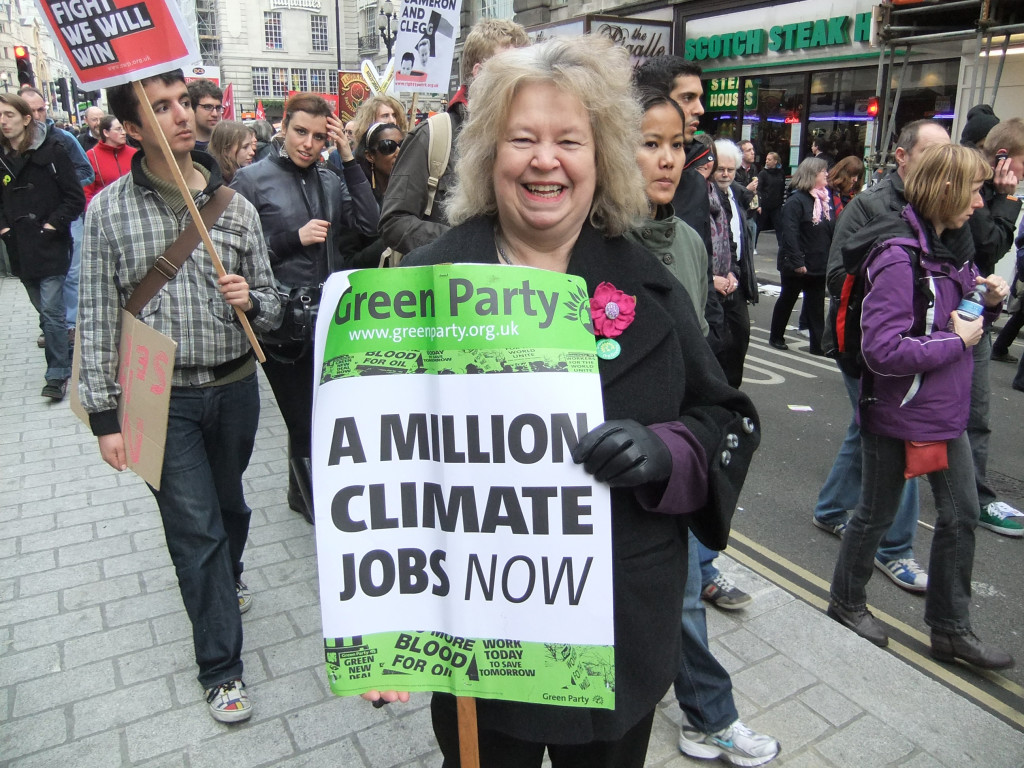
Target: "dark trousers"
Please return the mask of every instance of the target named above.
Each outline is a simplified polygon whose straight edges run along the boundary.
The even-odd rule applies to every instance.
[[[716,297],[723,309],[727,334],[725,347],[715,355],[730,385],[738,389],[742,384],[744,363],[749,345],[750,331],[749,310],[741,289],[727,296],[716,293]]]
[[[1010,345],[1014,342],[1022,327],[1024,327],[1024,302],[1022,302],[1021,307],[1008,318],[1005,325],[997,337],[992,346],[992,355],[1004,355],[1008,353]]]
[[[256,373],[243,379],[223,386],[172,388],[160,490],[151,489],[160,510],[167,546],[177,576],[182,599],[192,625],[199,682],[205,689],[242,676],[242,628],[235,585],[242,572],[242,555],[248,534],[251,512],[244,499],[242,477],[253,451],[260,406]]]
[[[783,342],[786,327],[796,302],[802,292],[804,305],[807,311],[808,328],[810,335],[810,351],[821,351],[821,343],[824,326],[824,303],[826,280],[824,275],[815,275],[801,274],[785,270],[781,274],[781,292],[774,309],[771,322],[770,337],[772,341]]]
[[[987,465],[991,432],[989,417],[991,394],[990,377],[989,373],[992,344],[990,330],[985,330],[981,339],[972,349],[974,365],[972,370],[971,397],[966,433],[969,440],[975,474],[975,481],[979,506],[984,507],[997,500],[996,492],[987,484]]]
[[[935,499],[937,518],[929,560],[927,593],[925,600],[924,621],[930,628],[961,636],[971,630],[969,614],[976,528],[980,512],[977,500],[969,442],[963,434],[947,443],[949,469],[927,475]],[[843,534],[830,592],[833,600],[848,610],[859,610],[866,606],[866,585],[874,570],[873,561],[879,542],[892,523],[904,485],[905,447],[903,440],[873,434],[862,430],[863,470],[861,499]]]
[[[311,437],[313,370],[314,360],[313,351],[310,347],[300,354],[298,350],[281,349],[278,358],[273,357],[274,349],[268,350],[267,359],[263,367],[288,431],[290,456],[296,458],[311,458]]]
[[[757,236],[762,231],[768,230],[777,231],[782,208],[780,206],[770,209],[762,207],[761,213],[758,215],[757,226]],[[756,246],[756,237],[755,239],[755,248]]]
[[[483,729],[478,732],[480,765],[486,768],[528,768],[541,766],[546,748],[553,768],[640,768],[644,765],[655,711],[653,710],[617,741],[596,741],[585,744],[569,745],[558,745],[524,741],[499,732]],[[445,694],[434,694],[431,703],[431,711],[434,733],[443,755],[442,768],[460,768],[460,760],[457,717],[455,697]]]

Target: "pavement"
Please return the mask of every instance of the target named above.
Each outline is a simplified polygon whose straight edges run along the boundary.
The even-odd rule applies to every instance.
[[[414,695],[410,704],[375,709],[358,698],[337,698],[329,692],[324,669],[313,530],[286,506],[286,431],[265,381],[257,446],[244,483],[253,515],[244,573],[256,601],[244,618],[244,665],[256,715],[246,724],[227,726],[211,720],[196,679],[190,632],[166,550],[155,504],[146,486],[132,473],[117,474],[100,460],[95,440],[64,403],[52,404],[40,397],[44,367],[35,315],[18,280],[0,277],[0,593],[0,765],[14,767],[66,765],[75,767],[130,766],[203,768],[218,765],[353,768],[437,767],[442,762],[430,729],[428,695]],[[1024,734],[896,657],[863,641],[814,607],[724,555],[717,562],[755,600],[748,609],[727,614],[708,608],[712,649],[732,676],[738,711],[749,727],[777,736],[784,749],[773,765],[806,768],[926,768],[1024,766]],[[677,752],[680,711],[670,693],[658,708],[646,764],[668,768],[699,765]]]

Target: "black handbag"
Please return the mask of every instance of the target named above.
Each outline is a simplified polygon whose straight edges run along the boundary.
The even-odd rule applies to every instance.
[[[261,340],[270,345],[294,347],[312,344],[321,295],[321,286],[305,286],[289,287],[279,283],[277,289],[283,308],[282,322],[278,328],[272,331],[261,331],[260,336]]]

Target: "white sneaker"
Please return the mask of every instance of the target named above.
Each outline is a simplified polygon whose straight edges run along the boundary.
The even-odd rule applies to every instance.
[[[679,748],[682,753],[690,757],[706,759],[717,759],[730,764],[740,766],[759,766],[771,761],[779,754],[781,747],[777,740],[767,735],[754,732],[738,720],[728,727],[716,733],[705,734],[692,727],[685,718],[680,733]]]
[[[923,570],[914,558],[902,558],[883,562],[876,554],[874,561],[876,567],[884,573],[898,586],[905,590],[916,593],[922,593],[926,591],[928,583],[927,573]]]
[[[211,716],[217,721],[227,723],[234,723],[248,720],[252,715],[253,709],[247,694],[244,683],[239,679],[234,679],[208,689],[205,693]]]

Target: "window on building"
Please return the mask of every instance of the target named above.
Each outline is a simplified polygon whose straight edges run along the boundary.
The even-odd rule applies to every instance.
[[[262,97],[269,97],[271,94],[270,85],[269,68],[265,67],[251,67],[252,79],[252,89],[255,96]]]
[[[513,0],[480,0],[480,18],[507,19],[512,19],[514,14],[513,5]]]
[[[360,10],[360,24],[361,36],[369,36],[377,34],[376,18],[377,16],[377,7],[374,5]]]
[[[272,70],[272,96],[279,98],[283,98],[287,97],[289,80],[287,68],[279,67],[274,67]]]
[[[323,69],[310,69],[310,91],[318,93],[327,93],[327,72]]]
[[[316,52],[325,52],[329,50],[328,24],[328,17],[314,14],[310,16],[312,50]]]
[[[299,69],[293,68],[291,71],[291,90],[296,91],[308,91],[308,74],[306,69]]]
[[[281,12],[264,12],[265,44],[267,49],[283,49],[283,43],[281,17]]]

